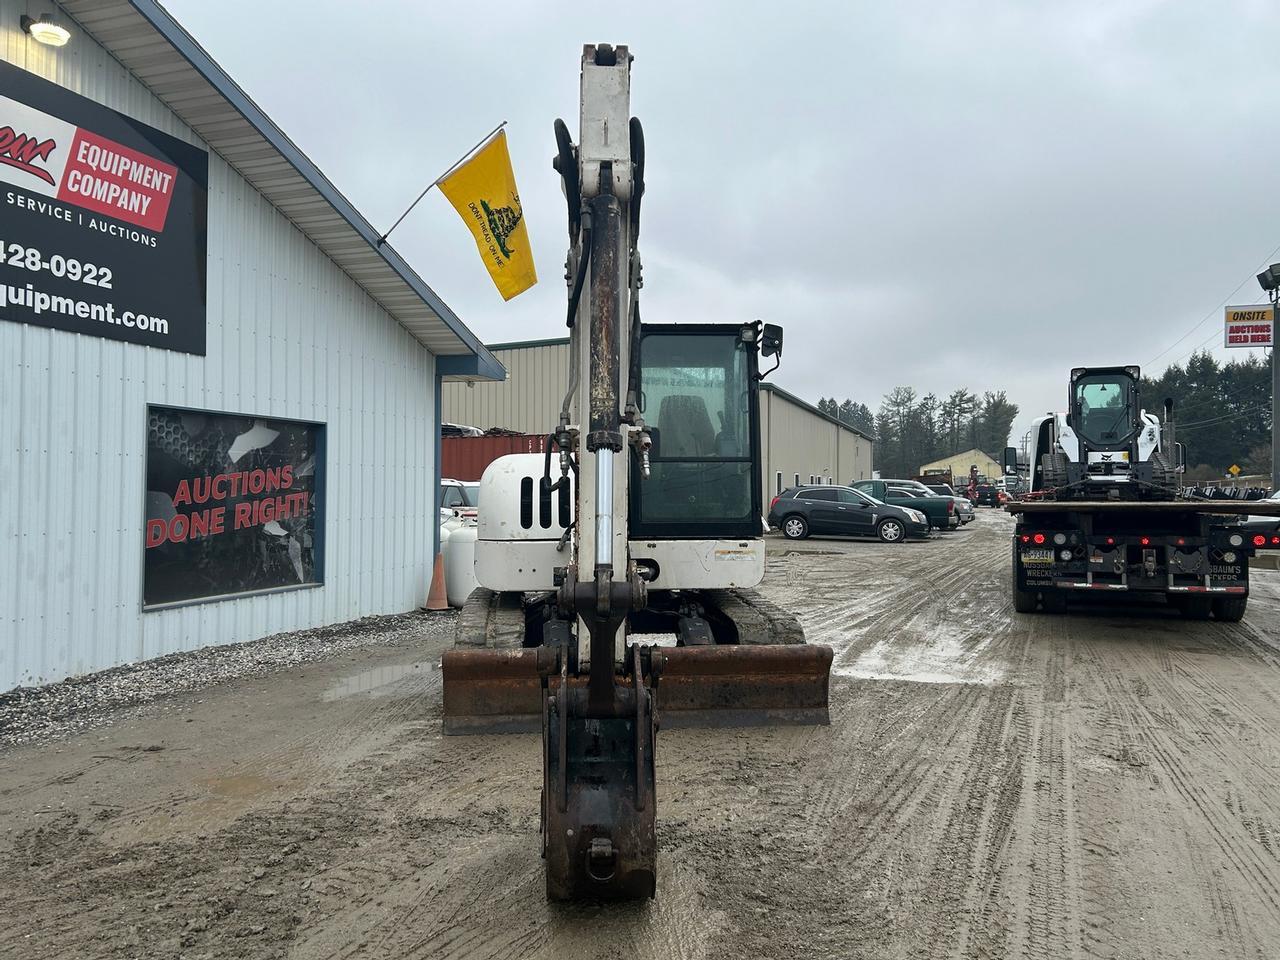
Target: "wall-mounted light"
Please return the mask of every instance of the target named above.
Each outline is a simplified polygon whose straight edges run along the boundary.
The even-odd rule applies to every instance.
[[[38,42],[49,46],[58,47],[64,46],[70,40],[70,31],[56,21],[52,14],[43,14],[37,20],[25,15],[21,17],[21,29]]]

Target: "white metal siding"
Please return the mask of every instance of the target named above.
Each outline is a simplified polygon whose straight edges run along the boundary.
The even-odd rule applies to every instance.
[[[246,641],[280,631],[412,608],[422,600],[429,580],[434,527],[433,356],[215,154],[210,154],[208,242],[208,355],[204,358],[0,321],[0,691],[203,645]],[[143,613],[140,608],[147,406],[148,402],[327,423],[324,587]],[[201,142],[133,77],[83,34],[57,52],[31,42],[18,28],[20,14],[45,12],[18,0],[0,0],[0,57],[189,142]]]
[[[481,381],[473,383],[447,382],[442,385],[442,417],[445,422],[475,426],[484,429],[496,427],[532,434],[548,434],[558,425],[560,408],[568,383],[569,343],[552,343],[509,349],[489,347],[495,357],[508,369],[507,379],[502,382]]]

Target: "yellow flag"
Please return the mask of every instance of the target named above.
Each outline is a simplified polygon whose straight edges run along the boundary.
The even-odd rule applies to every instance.
[[[499,133],[462,165],[439,182],[439,187],[472,232],[481,256],[498,290],[505,300],[509,300],[538,282],[508,150],[504,130]]]

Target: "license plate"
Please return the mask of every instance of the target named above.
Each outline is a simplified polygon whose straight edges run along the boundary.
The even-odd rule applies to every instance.
[[[1054,559],[1052,549],[1032,549],[1028,550],[1023,550],[1020,555],[1024,565],[1047,564],[1052,564]]]

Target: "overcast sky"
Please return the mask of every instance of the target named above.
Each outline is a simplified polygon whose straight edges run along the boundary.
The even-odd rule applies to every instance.
[[[1251,276],[1280,242],[1280,124],[1274,123],[1280,79],[1280,5],[1273,2],[1065,2],[655,3],[354,3],[335,0],[165,0],[165,5],[376,226],[387,227],[422,188],[504,118],[540,279],[538,287],[505,304],[492,286],[463,223],[435,190],[396,232],[392,243],[485,342],[563,335],[565,215],[557,177],[550,167],[553,119],[564,117],[576,135],[579,59],[583,42],[628,43],[633,53],[632,109],[646,127],[647,183],[641,237],[646,321],[772,321],[786,328],[785,360],[776,382],[808,399],[849,396],[873,407],[896,384],[932,391],[1005,389],[1022,410],[1015,436],[1034,414],[1063,406],[1066,373],[1073,364],[1137,363],[1155,372],[1207,339],[1221,357],[1221,302],[1254,303],[1261,296]]]

